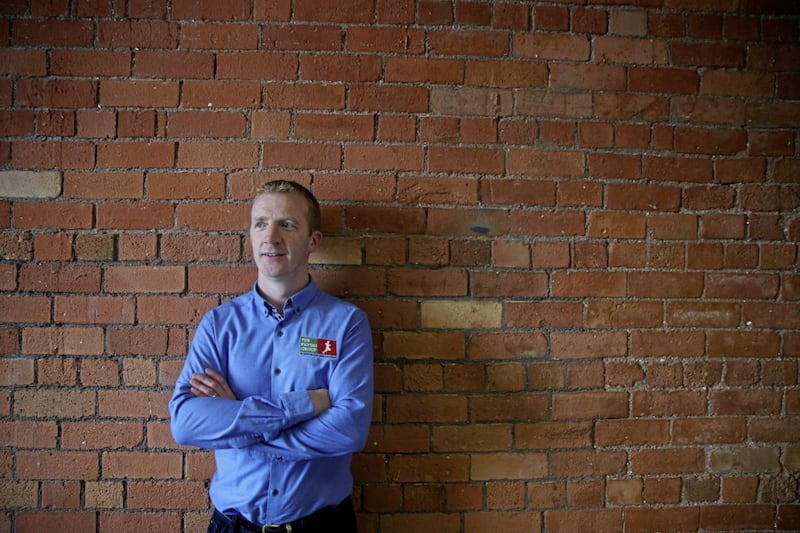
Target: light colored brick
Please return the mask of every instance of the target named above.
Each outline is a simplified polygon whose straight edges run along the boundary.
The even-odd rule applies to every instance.
[[[61,193],[61,177],[60,172],[54,171],[2,171],[0,174],[0,198],[57,198]]]
[[[434,329],[472,329],[497,328],[501,327],[502,311],[502,304],[498,302],[466,301],[452,300],[448,301],[423,301],[421,305],[422,327]]]

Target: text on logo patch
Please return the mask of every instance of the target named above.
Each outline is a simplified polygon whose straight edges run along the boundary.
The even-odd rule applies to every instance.
[[[335,340],[310,337],[300,337],[300,352],[306,354],[311,354],[329,357],[337,357],[337,345]]]

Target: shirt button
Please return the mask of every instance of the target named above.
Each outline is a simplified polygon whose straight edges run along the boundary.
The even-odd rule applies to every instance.
[[[274,370],[274,374],[276,375],[280,375],[282,371],[280,370],[282,369],[277,368]]]
[[[282,336],[283,335],[283,331],[282,330],[278,330],[277,333],[278,336]]]
[[[279,493],[280,492],[276,489],[273,489],[272,494],[272,496],[277,496]]]

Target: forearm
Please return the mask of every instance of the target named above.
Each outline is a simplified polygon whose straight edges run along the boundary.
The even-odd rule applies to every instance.
[[[196,397],[189,392],[183,393],[177,392],[170,403],[171,425],[173,436],[177,443],[212,449],[227,448],[239,448],[261,443],[274,437],[282,431],[314,416],[314,408],[307,393],[301,391],[281,395],[278,401],[274,402],[258,397],[250,397],[242,401],[203,397]]]

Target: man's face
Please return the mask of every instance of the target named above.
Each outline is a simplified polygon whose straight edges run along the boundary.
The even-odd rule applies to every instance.
[[[258,268],[260,287],[263,282],[271,284],[279,283],[289,290],[298,290],[307,284],[309,255],[321,245],[322,234],[318,231],[311,231],[308,221],[308,204],[302,194],[293,192],[287,193],[268,193],[259,195],[254,199],[251,212],[250,237],[254,260]]]

